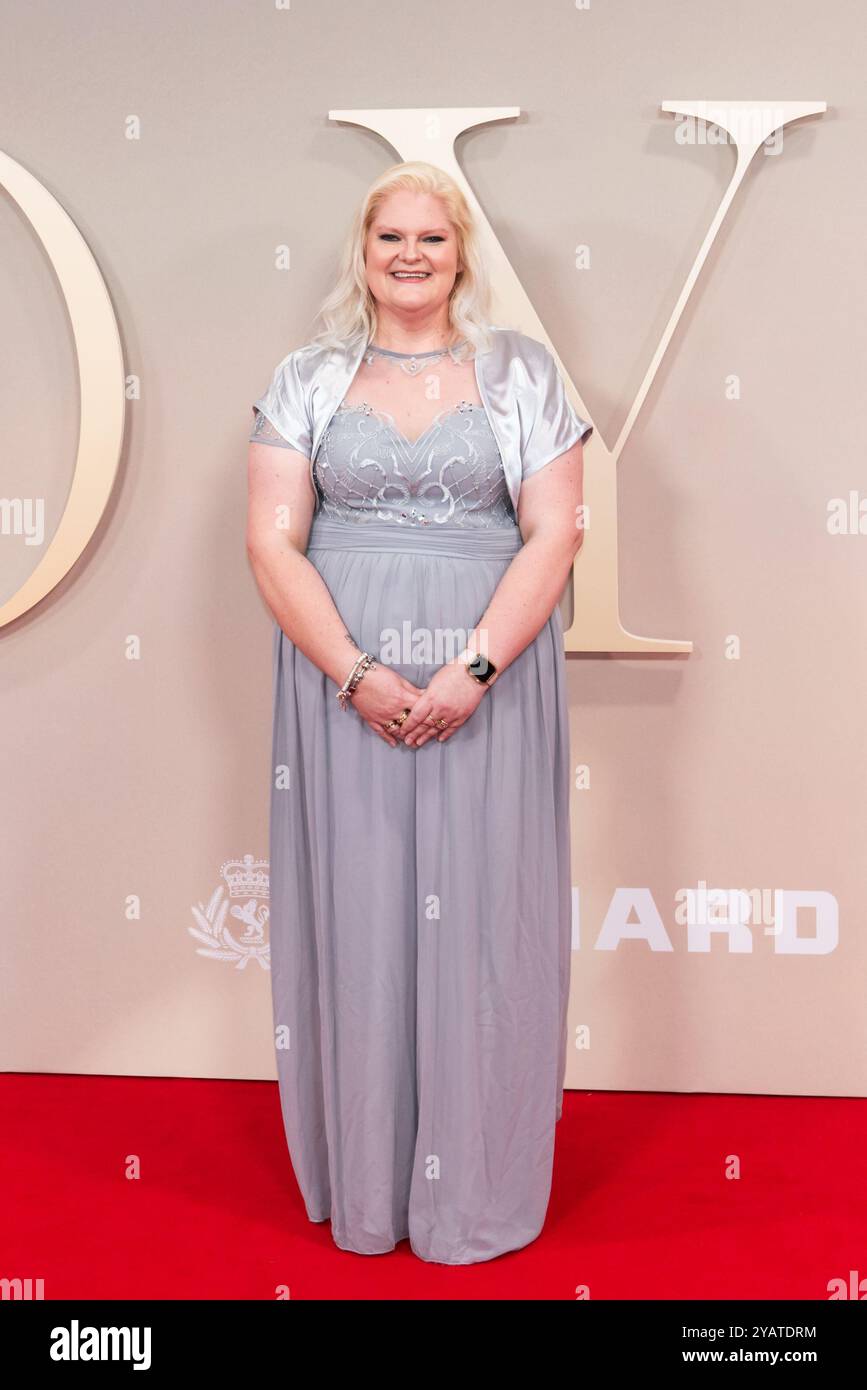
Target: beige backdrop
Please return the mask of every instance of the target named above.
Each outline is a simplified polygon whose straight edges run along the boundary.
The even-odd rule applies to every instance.
[[[251,408],[281,356],[305,339],[350,214],[370,180],[396,156],[377,135],[328,121],[329,109],[520,105],[519,121],[475,130],[457,142],[461,165],[604,441],[614,443],[732,172],[732,146],[682,143],[660,103],[673,97],[827,100],[828,113],[786,129],[782,150],[751,165],[618,464],[621,618],[627,631],[692,640],[689,656],[570,656],[574,928],[569,1084],[580,1088],[867,1094],[863,856],[867,811],[860,719],[865,689],[863,463],[865,26],[856,2],[650,6],[445,0],[389,7],[352,0],[183,4],[168,12],[126,1],[4,4],[2,147],[66,207],[97,259],[118,313],[130,396],[119,481],[95,539],[71,574],[36,608],[3,630],[2,1058],[5,1070],[273,1078],[266,897],[271,698],[271,617],[257,594],[244,550],[246,444]],[[56,530],[70,482],[78,424],[75,356],[62,298],[45,254],[14,202],[0,197],[0,304],[8,368],[0,378],[0,497],[44,496],[47,516],[42,550],[0,533],[0,603],[18,589]],[[730,894],[723,923],[685,899],[702,885]],[[235,944],[224,960],[202,952],[223,918]]]

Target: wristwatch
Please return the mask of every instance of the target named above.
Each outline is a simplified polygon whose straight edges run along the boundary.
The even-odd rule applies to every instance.
[[[470,675],[481,684],[487,685],[496,673],[497,668],[488,658],[480,654],[476,654],[464,660],[463,664]]]

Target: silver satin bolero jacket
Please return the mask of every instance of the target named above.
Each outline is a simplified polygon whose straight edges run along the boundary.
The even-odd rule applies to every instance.
[[[475,372],[479,393],[500,452],[507,484],[516,515],[521,482],[593,432],[592,424],[578,416],[566,395],[564,385],[549,349],[542,343],[516,330],[490,325],[492,347],[475,355]],[[338,349],[310,343],[292,351],[277,365],[267,392],[253,403],[253,409],[261,411],[292,447],[312,461],[322,436],[346,394],[360,364],[368,342],[362,337]]]

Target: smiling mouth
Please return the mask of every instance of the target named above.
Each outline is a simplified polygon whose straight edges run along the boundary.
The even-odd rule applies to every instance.
[[[415,281],[416,280],[423,280],[430,277],[431,272],[412,272],[396,271],[389,273],[395,278],[399,280]]]

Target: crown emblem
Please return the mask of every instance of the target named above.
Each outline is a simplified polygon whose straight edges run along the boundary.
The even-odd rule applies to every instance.
[[[252,854],[245,854],[242,860],[228,861],[221,866],[221,874],[228,888],[230,898],[254,898],[269,899],[270,893],[269,885],[268,860],[254,860]]]

